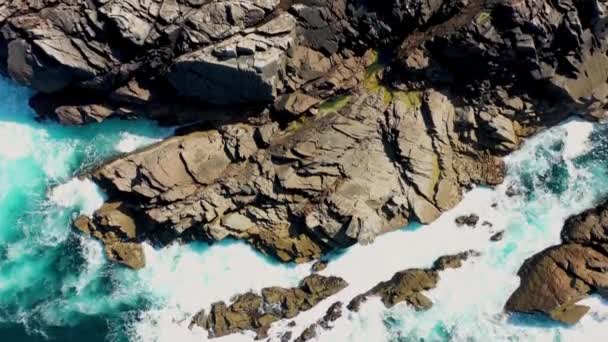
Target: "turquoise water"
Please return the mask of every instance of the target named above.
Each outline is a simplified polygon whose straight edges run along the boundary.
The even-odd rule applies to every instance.
[[[149,304],[145,296],[122,295],[118,289],[128,276],[121,268],[103,263],[101,255],[96,256],[99,264],[92,264],[86,258],[100,251],[81,243],[82,238],[70,229],[69,222],[86,204],[86,198],[71,197],[64,199],[74,205],[64,209],[49,200],[48,191],[57,185],[67,182],[81,169],[117,152],[117,143],[137,139],[146,142],[169,133],[168,129],[162,129],[149,122],[135,122],[115,121],[79,128],[62,127],[51,123],[38,123],[27,105],[28,91],[1,80],[0,87],[0,165],[0,341],[34,341],[44,337],[57,340],[72,340],[86,331],[90,341],[104,341],[109,334],[120,334],[120,325],[133,311]]]
[[[140,341],[206,341],[205,332],[188,330],[189,319],[198,311],[219,300],[227,300],[234,294],[269,286],[292,286],[308,274],[310,265],[281,265],[257,253],[242,243],[228,242],[211,246],[201,243],[184,246],[172,245],[159,251],[145,245],[147,268],[133,271],[107,262],[99,244],[76,233],[70,227],[70,220],[80,213],[91,213],[104,198],[93,183],[73,178],[82,170],[104,159],[154,142],[172,132],[147,121],[112,121],[78,128],[63,127],[49,122],[37,123],[27,104],[30,92],[0,79],[0,193],[0,341]],[[602,323],[608,322],[608,305],[597,298],[587,300],[593,311],[576,326],[568,328],[533,317],[508,316],[502,312],[502,306],[519,282],[515,272],[526,258],[547,247],[558,243],[561,226],[566,217],[592,206],[608,194],[608,150],[606,125],[572,121],[542,133],[525,144],[522,149],[508,158],[507,182],[496,189],[478,188],[466,195],[463,203],[430,226],[417,225],[381,237],[372,245],[354,247],[336,254],[323,274],[341,276],[351,284],[344,291],[298,318],[294,334],[318,318],[336,300],[346,301],[402,269],[430,266],[437,257],[470,249],[479,250],[484,254],[458,270],[444,272],[439,287],[428,294],[435,304],[430,311],[416,312],[403,304],[389,310],[372,300],[357,314],[348,314],[330,331],[320,334],[321,341],[559,341],[602,339]],[[492,229],[461,229],[454,225],[454,216],[473,212],[494,224]],[[503,194],[510,183],[520,188],[522,195],[510,198]],[[500,243],[489,243],[489,235],[505,229],[505,237]],[[284,332],[286,322],[281,322],[270,331],[273,338]],[[237,340],[251,340],[251,334],[232,337]]]

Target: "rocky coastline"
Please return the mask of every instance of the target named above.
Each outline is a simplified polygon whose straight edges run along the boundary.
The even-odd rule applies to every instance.
[[[372,243],[374,238],[414,222],[429,223],[460,202],[464,190],[473,185],[498,185],[504,180],[504,156],[517,149],[523,139],[574,114],[594,121],[606,118],[608,88],[608,7],[601,0],[409,0],[389,2],[354,0],[0,0],[0,72],[38,92],[29,102],[39,116],[68,125],[82,125],[112,118],[150,118],[166,125],[180,125],[174,136],[154,145],[106,162],[83,175],[95,181],[108,195],[108,201],[90,217],[78,217],[74,226],[104,243],[108,258],[135,269],[146,267],[141,242],[160,246],[175,242],[239,239],[283,262],[308,262],[357,243]],[[606,288],[603,212],[604,206],[568,221],[563,234],[564,244],[542,252],[521,266],[522,284],[505,305],[508,311],[546,314],[559,321],[576,322],[586,311],[574,302]],[[426,277],[428,283],[437,282],[436,270],[409,270],[392,280]],[[421,292],[427,285],[401,299],[415,306],[428,304]],[[247,318],[243,330],[264,328],[257,318]],[[365,295],[395,294],[388,283]],[[218,323],[202,315],[198,325],[208,328]],[[259,295],[245,295],[248,305],[261,300]],[[546,273],[552,268],[562,276]]]

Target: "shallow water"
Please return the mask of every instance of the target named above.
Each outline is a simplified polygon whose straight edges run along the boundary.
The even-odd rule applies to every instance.
[[[202,331],[187,329],[192,314],[216,301],[229,299],[233,294],[272,285],[293,286],[309,272],[310,265],[281,265],[257,253],[243,243],[227,242],[211,246],[201,243],[184,246],[171,246],[158,250],[145,246],[148,267],[137,272],[107,262],[99,244],[72,231],[70,221],[76,214],[93,212],[103,202],[103,196],[91,182],[73,178],[78,172],[104,159],[157,141],[172,132],[147,121],[113,121],[77,128],[62,127],[51,123],[37,123],[27,105],[29,91],[0,80],[0,169],[0,341],[80,341],[84,336],[90,341],[201,341],[207,339]],[[608,306],[597,297],[586,300],[593,310],[576,326],[568,328],[537,318],[505,315],[501,309],[509,295],[518,285],[517,270],[526,258],[547,247],[558,243],[562,223],[566,217],[591,206],[608,194],[606,126],[574,120],[540,134],[526,143],[522,150],[509,157],[507,182],[495,190],[479,187],[468,193],[462,203],[430,226],[411,226],[379,238],[370,246],[356,246],[335,256],[323,274],[341,276],[351,284],[345,290],[297,318],[296,334],[320,316],[337,299],[345,302],[401,269],[430,266],[438,256],[474,249],[483,253],[460,269],[442,272],[440,285],[427,293],[436,305],[426,312],[416,312],[404,304],[387,311],[378,300],[369,300],[358,314],[348,314],[329,332],[320,332],[319,341],[546,341],[597,340],[603,337],[601,326],[608,318]],[[457,228],[453,221],[460,214],[477,213],[493,227]],[[522,195],[510,198],[503,194],[510,183],[521,189]],[[286,321],[273,325],[271,336],[276,337],[286,329]],[[505,239],[496,243],[489,242],[489,236],[505,229]],[[218,340],[251,340],[252,334],[232,336]]]

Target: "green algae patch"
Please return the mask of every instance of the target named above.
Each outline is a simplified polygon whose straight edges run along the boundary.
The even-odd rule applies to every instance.
[[[351,95],[341,95],[327,100],[321,103],[318,108],[320,114],[325,114],[334,112],[338,112],[348,104],[351,98]]]
[[[475,21],[477,24],[482,25],[486,23],[491,19],[491,15],[490,12],[486,11],[482,11],[476,16]]]
[[[441,172],[439,160],[439,157],[435,154],[434,154],[431,177],[430,188],[430,192],[434,192],[435,188],[440,180]]]
[[[284,131],[286,133],[292,133],[296,131],[306,124],[310,119],[310,117],[303,116],[289,123],[287,127]]]
[[[386,67],[386,63],[383,63],[378,53],[379,52],[372,52],[370,59],[371,63],[367,69],[363,83],[364,88],[371,93],[382,93],[382,97],[385,104],[387,105],[396,100],[401,101],[409,107],[416,108],[420,108],[422,104],[422,92],[418,91],[404,91],[393,88],[383,83],[380,74],[382,70]]]
[[[396,101],[400,101],[410,108],[420,108],[422,105],[422,91],[402,91],[398,90],[391,93],[392,97]]]

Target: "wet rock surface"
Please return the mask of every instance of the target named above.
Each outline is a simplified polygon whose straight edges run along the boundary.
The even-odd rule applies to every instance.
[[[608,205],[604,203],[595,208],[569,218],[564,225],[562,232],[562,244],[546,249],[527,260],[518,272],[521,280],[521,284],[508,300],[505,307],[507,311],[531,314],[542,313],[555,320],[568,324],[577,323],[587,312],[590,308],[576,303],[592,294],[606,295],[605,290],[608,286],[608,250],[606,249],[608,240]]]
[[[440,272],[449,269],[461,268],[463,262],[471,257],[475,257],[481,255],[477,252],[473,251],[467,251],[454,255],[442,256],[436,260],[431,268],[427,269],[410,269],[398,272],[389,280],[378,284],[367,292],[359,295],[352,299],[348,305],[348,309],[356,312],[360,310],[362,304],[371,296],[378,296],[386,307],[389,308],[399,303],[406,303],[417,310],[426,310],[432,307],[433,303],[429,298],[424,295],[425,291],[435,288],[440,280]]]
[[[191,323],[191,327],[198,326],[209,331],[209,337],[219,337],[248,330],[256,331],[260,339],[265,338],[270,325],[278,320],[296,317],[300,312],[309,310],[323,300],[335,294],[345,288],[348,284],[339,277],[326,277],[318,275],[312,275],[303,279],[299,287],[295,288],[289,288],[271,287],[262,289],[261,294],[249,293],[237,295],[230,305],[220,302],[213,304],[209,311],[202,311],[195,315]],[[328,313],[327,321],[336,316],[337,308]]]

